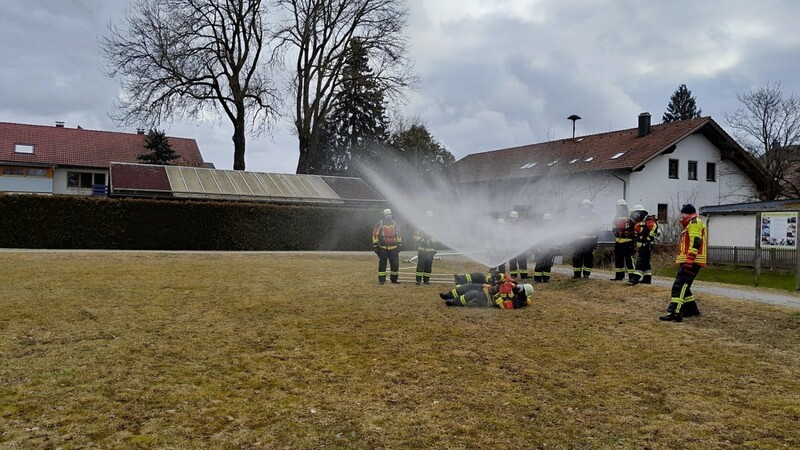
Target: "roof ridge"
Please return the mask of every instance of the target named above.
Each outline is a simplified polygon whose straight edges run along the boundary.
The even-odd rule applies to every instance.
[[[0,121],[0,126],[7,125],[27,127],[33,127],[51,130],[65,130],[86,132],[110,134],[121,135],[143,135],[143,133],[124,131],[119,131],[99,130],[83,128],[76,128],[63,126],[61,127],[49,125],[31,124],[27,124],[21,123]],[[194,140],[194,138],[190,138],[175,136],[169,136],[168,134],[167,138],[174,139],[179,139]]]

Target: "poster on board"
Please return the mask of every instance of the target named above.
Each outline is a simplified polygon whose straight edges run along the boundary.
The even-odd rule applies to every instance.
[[[765,212],[761,214],[760,235],[762,248],[793,249],[796,247],[797,232],[797,212]]]

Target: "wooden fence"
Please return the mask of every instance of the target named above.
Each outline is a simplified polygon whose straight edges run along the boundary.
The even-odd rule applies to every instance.
[[[708,262],[712,264],[729,264],[737,266],[755,267],[756,251],[755,247],[719,246],[708,247]],[[775,269],[784,270],[795,270],[796,266],[796,251],[793,249],[761,249],[761,268],[767,270]]]

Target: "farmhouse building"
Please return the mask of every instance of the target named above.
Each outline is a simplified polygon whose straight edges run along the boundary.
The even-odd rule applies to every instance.
[[[676,223],[681,205],[690,202],[700,206],[749,201],[758,197],[764,175],[763,167],[736,143],[712,118],[706,117],[651,126],[649,113],[642,113],[635,128],[489,151],[468,155],[451,166],[451,174],[465,193],[490,193],[498,199],[497,204],[506,211],[512,208],[531,217],[537,217],[544,213],[559,213],[577,205],[586,197],[592,201],[595,211],[605,223],[611,224],[617,199],[625,199],[630,207],[640,203],[652,214],[657,214],[661,223]]]
[[[49,194],[90,195],[94,186],[103,187],[109,185],[109,171],[112,162],[135,163],[139,155],[147,152],[144,132],[130,133],[99,131],[64,127],[63,122],[57,122],[55,126],[43,126],[0,122],[0,192]],[[169,144],[178,156],[179,165],[202,167],[204,162],[195,139],[169,137]]]

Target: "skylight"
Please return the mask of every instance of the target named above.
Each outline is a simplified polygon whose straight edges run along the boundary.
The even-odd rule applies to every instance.
[[[555,165],[560,160],[555,160],[547,164],[548,167]]]
[[[538,162],[534,162],[532,163],[528,163],[518,168],[521,169],[526,169],[531,168],[537,165]]]
[[[587,158],[583,161],[584,163],[589,162],[590,162],[595,158],[593,157],[589,157]]]
[[[569,164],[573,164],[579,161],[580,159],[581,158],[576,158],[571,160],[570,159]]]
[[[15,144],[14,151],[16,153],[30,154],[34,154],[34,145],[26,144]]]
[[[619,158],[625,154],[626,152],[625,151],[617,153],[610,158],[610,160],[614,160]]]

